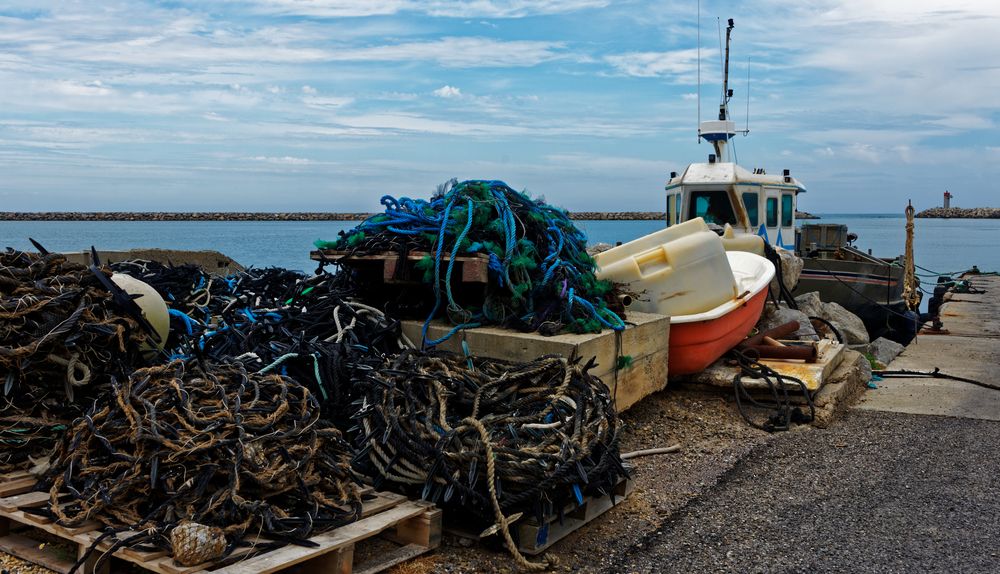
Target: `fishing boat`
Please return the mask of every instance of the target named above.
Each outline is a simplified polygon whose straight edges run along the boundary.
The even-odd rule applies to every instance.
[[[666,184],[666,221],[668,226],[678,225],[695,218],[702,218],[721,233],[728,225],[736,235],[757,235],[773,247],[793,252],[804,259],[804,268],[794,295],[818,291],[822,300],[836,302],[861,318],[873,339],[885,335],[905,343],[912,337],[915,314],[908,313],[902,298],[903,270],[898,257],[886,259],[873,256],[854,247],[844,225],[807,224],[800,230],[797,225],[796,213],[799,194],[806,193],[806,187],[785,168],[780,174],[768,174],[763,168],[745,169],[733,160],[729,143],[738,133],[748,134],[749,129],[738,130],[729,112],[729,102],[733,95],[729,85],[729,61],[731,38],[734,22],[730,19],[726,30],[723,87],[718,119],[700,122],[698,136],[714,147],[706,162],[690,164],[682,173],[672,172]]]
[[[902,257],[880,258],[855,247],[856,235],[849,233],[845,224],[806,224],[801,227],[798,242],[798,252],[803,259],[804,265],[798,284],[792,293],[797,295],[817,291],[821,300],[837,302],[860,318],[872,339],[885,336],[903,344],[908,343],[915,334],[917,316],[908,309],[904,296],[904,269]]]
[[[776,267],[767,259],[748,251],[726,251],[722,238],[711,230],[702,218],[695,219],[654,233],[596,255],[597,277],[621,283],[630,294],[630,310],[670,315],[669,355],[668,368],[671,376],[695,373],[703,370],[746,337],[760,317]]]

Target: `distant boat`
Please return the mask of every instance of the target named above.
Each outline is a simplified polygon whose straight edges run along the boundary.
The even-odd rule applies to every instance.
[[[905,343],[912,337],[914,321],[902,301],[903,269],[894,263],[899,258],[885,259],[872,256],[852,247],[845,225],[806,224],[801,231],[796,227],[797,197],[807,189],[786,169],[780,174],[769,174],[762,168],[747,170],[731,160],[728,143],[739,132],[730,116],[728,105],[733,93],[728,84],[729,55],[733,22],[730,18],[726,32],[725,59],[722,96],[717,120],[703,121],[699,127],[699,137],[712,144],[713,152],[705,163],[692,163],[680,174],[672,172],[665,187],[667,227],[700,217],[721,231],[725,225],[731,226],[736,234],[754,234],[775,247],[795,252],[804,259],[804,270],[795,294],[818,291],[822,300],[838,303],[863,319],[872,339],[885,334]]]

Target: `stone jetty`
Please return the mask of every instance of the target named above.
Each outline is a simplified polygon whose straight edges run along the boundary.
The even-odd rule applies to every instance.
[[[918,218],[961,218],[984,219],[996,219],[1000,218],[1000,208],[965,208],[951,207],[947,208],[941,207],[935,207],[919,212],[914,216]]]
[[[276,213],[266,212],[0,212],[0,221],[187,221],[361,221],[374,214],[368,213],[302,212]],[[571,212],[571,218],[578,220],[664,220],[666,215],[662,212]]]

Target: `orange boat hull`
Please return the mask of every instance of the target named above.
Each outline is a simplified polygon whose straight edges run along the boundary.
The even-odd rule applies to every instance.
[[[725,353],[740,343],[750,332],[760,317],[768,294],[768,289],[764,288],[742,305],[725,315],[716,319],[686,323],[671,324],[669,336],[669,376],[697,373],[705,369]]]

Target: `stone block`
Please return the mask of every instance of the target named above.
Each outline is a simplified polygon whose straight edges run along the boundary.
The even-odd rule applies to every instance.
[[[815,419],[812,424],[819,428],[826,428],[856,402],[859,397],[863,394],[871,377],[871,369],[870,364],[865,356],[858,352],[845,349],[843,361],[834,371],[825,385],[814,395],[813,400],[816,410]]]
[[[906,348],[904,346],[894,341],[881,337],[867,345],[867,352],[873,356],[877,362],[886,367],[897,356]]]
[[[621,334],[620,355],[632,357],[631,366],[616,371],[616,334],[609,329],[596,334],[561,334],[553,336],[544,336],[537,333],[526,333],[495,327],[482,327],[461,331],[436,347],[458,353],[463,353],[461,343],[465,340],[471,355],[514,362],[528,362],[544,355],[577,356],[586,361],[595,357],[597,365],[591,373],[603,380],[613,393],[618,410],[623,411],[650,394],[661,390],[666,387],[670,318],[662,315],[634,312],[629,312],[626,319],[629,324]],[[402,322],[403,333],[419,347],[421,339],[422,321],[411,320]],[[436,339],[445,335],[453,326],[444,321],[434,321],[428,329],[428,339]]]
[[[795,297],[800,310],[810,316],[816,316],[824,319],[833,324],[842,335],[846,344],[867,344],[870,338],[862,320],[839,304],[834,302],[822,302],[817,292],[811,292]]]

